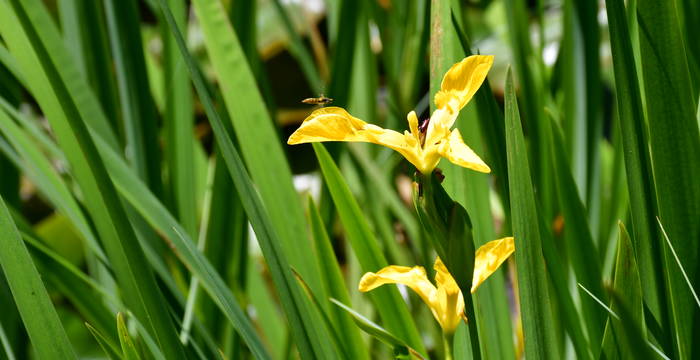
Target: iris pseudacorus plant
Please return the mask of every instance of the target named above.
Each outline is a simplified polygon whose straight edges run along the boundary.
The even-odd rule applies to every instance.
[[[456,282],[438,256],[434,263],[436,287],[428,280],[425,269],[421,266],[409,267],[392,265],[384,268],[375,273],[369,272],[363,275],[358,286],[360,291],[366,292],[386,284],[402,284],[414,290],[430,308],[435,318],[439,322],[444,334],[453,334],[462,318],[467,320],[464,314],[464,301],[463,296]],[[472,294],[514,251],[514,238],[509,237],[491,241],[482,246],[476,251],[471,292]]]
[[[305,119],[299,128],[288,138],[288,144],[331,141],[360,142],[370,142],[388,147],[400,153],[423,174],[430,174],[435,168],[443,157],[460,166],[488,174],[491,170],[474,151],[465,144],[458,129],[451,130],[460,110],[469,102],[481,85],[493,63],[493,56],[475,55],[466,58],[452,66],[443,77],[440,90],[436,94],[434,100],[437,108],[429,119],[419,123],[416,113],[412,110],[407,116],[410,130],[403,133],[369,124],[349,114],[345,109],[338,107],[326,107],[315,110]]]

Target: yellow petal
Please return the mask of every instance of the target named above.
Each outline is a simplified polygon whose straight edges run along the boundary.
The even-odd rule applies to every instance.
[[[454,332],[462,317],[464,310],[464,303],[463,296],[456,282],[439,257],[435,261],[434,268],[436,272],[435,280],[437,285],[437,296],[433,301],[432,306],[434,315],[440,323],[444,332],[450,333]]]
[[[426,304],[430,305],[430,300],[434,295],[436,289],[428,279],[424,268],[420,266],[416,266],[411,268],[402,266],[388,266],[375,273],[369,272],[363,275],[359,284],[358,289],[363,292],[367,292],[385,284],[402,284],[408,286],[420,296]]]
[[[482,246],[476,251],[474,269],[471,292],[473,293],[478,287],[484,281],[499,268],[499,267],[515,250],[513,237],[507,237],[502,239],[490,241]]]
[[[325,107],[314,111],[305,119],[301,125],[289,138],[287,143],[291,145],[304,143],[332,141],[357,142],[370,142],[388,147],[400,153],[421,171],[426,169],[421,153],[420,142],[413,133],[404,134],[388,129],[384,129],[375,125],[367,123],[349,114],[346,110],[339,107]],[[409,113],[409,124],[415,119],[417,132],[417,118],[414,112],[412,117]]]
[[[434,111],[431,116],[426,133],[424,145],[425,149],[438,144],[444,139],[449,137],[451,128],[457,118],[458,114],[457,112],[452,112],[448,109],[442,109],[442,108]]]
[[[438,149],[439,154],[453,163],[460,166],[484,173],[489,173],[490,169],[474,151],[465,144],[458,129],[454,129],[451,133],[448,139],[442,142]]]
[[[417,140],[420,141],[420,135],[418,127],[418,119],[416,114],[415,111],[410,111],[408,115],[407,114],[407,119],[409,124],[409,128],[412,136]]]
[[[449,288],[453,290],[455,289],[460,290],[455,280],[439,257],[437,257],[434,264],[434,270],[436,271],[435,280],[438,287],[442,287]]]
[[[460,321],[464,315],[464,300],[461,291],[444,287],[438,287],[437,294],[431,307],[433,314],[440,324],[444,332],[449,334],[454,333]]]
[[[288,144],[296,144],[313,142],[334,141],[366,141],[365,129],[368,124],[361,120],[352,116],[344,109],[337,107],[325,107],[316,110],[309,115],[303,122],[301,126],[292,134],[288,140]]]
[[[435,103],[438,108],[449,106],[453,112],[457,112],[468,103],[486,78],[488,72],[492,66],[494,57],[491,55],[474,55],[466,58],[452,66],[447,72],[443,78],[441,85],[441,89],[435,96]]]

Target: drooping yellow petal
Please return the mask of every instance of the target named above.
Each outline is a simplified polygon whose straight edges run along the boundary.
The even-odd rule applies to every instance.
[[[414,112],[408,114],[409,124],[415,121],[415,129],[411,128],[412,132],[402,134],[393,130],[385,129],[365,122],[349,114],[346,110],[339,107],[325,107],[316,110],[309,115],[300,126],[289,138],[287,143],[291,145],[304,143],[333,141],[356,142],[370,142],[388,147],[400,153],[423,173],[430,173],[436,164],[432,164],[433,160],[426,162],[422,153],[417,127],[417,118]]]
[[[431,305],[431,298],[433,298],[436,288],[428,279],[424,268],[420,266],[416,266],[411,268],[402,266],[388,266],[375,273],[369,272],[364,274],[359,283],[358,289],[362,292],[366,292],[386,284],[402,284],[407,286],[416,292],[423,300],[426,304]]]
[[[480,284],[487,279],[490,275],[496,271],[499,267],[515,250],[514,241],[514,237],[507,237],[505,238],[491,241],[483,245],[476,251],[474,269],[471,292],[474,293]]]
[[[324,107],[314,111],[304,120],[302,124],[289,138],[287,143],[291,145],[296,144],[313,142],[334,141],[367,141],[367,123],[350,115],[347,111],[339,107]]]
[[[441,156],[446,158],[453,163],[460,166],[484,173],[489,173],[490,169],[478,155],[470,148],[465,144],[458,129],[454,129],[451,133],[448,139],[444,140],[438,147],[438,151]]]
[[[474,55],[466,58],[451,67],[444,76],[441,84],[441,88],[435,96],[434,100],[438,108],[450,107],[453,112],[457,112],[465,106],[471,99],[486,78],[488,72],[492,66],[494,57],[491,55]]]
[[[453,333],[462,318],[464,310],[464,301],[463,296],[456,282],[439,257],[435,261],[434,268],[436,271],[435,281],[437,285],[437,295],[433,301],[432,308],[434,315],[441,325],[444,332],[449,333]]]
[[[431,308],[434,316],[437,319],[445,333],[454,333],[460,321],[462,320],[464,312],[464,300],[461,291],[443,287],[439,287],[437,291],[437,295]]]
[[[459,290],[459,288],[455,280],[439,257],[437,257],[434,263],[434,270],[436,271],[435,280],[438,287],[443,287],[448,288],[454,290],[454,289]]]
[[[396,266],[387,266],[376,273],[368,272],[361,279],[358,287],[360,291],[366,292],[386,284],[404,284],[416,292],[429,307],[435,318],[439,322],[444,333],[453,334],[462,318],[466,321],[464,313],[465,308],[463,295],[455,280],[439,257],[434,262],[436,287],[428,281],[425,269],[419,266],[412,267]],[[489,242],[479,248],[475,255],[473,282],[471,292],[473,293],[483,281],[491,275],[514,251],[514,239],[509,237]]]

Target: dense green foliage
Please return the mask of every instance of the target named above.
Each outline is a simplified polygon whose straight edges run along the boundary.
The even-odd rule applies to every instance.
[[[375,358],[534,359],[653,358],[690,359],[699,357],[700,301],[696,293],[700,283],[700,59],[700,5],[694,0],[470,0],[101,0],[0,0],[0,359],[108,358],[113,359],[366,359]],[[285,140],[316,107],[300,100],[324,95],[366,122],[403,132],[410,110],[425,120],[435,108],[434,97],[448,68],[471,54],[496,55],[489,76],[454,124],[468,145],[491,167],[491,174],[478,173],[442,160],[437,173],[421,175],[399,154],[376,144],[334,143],[288,146]],[[390,265],[423,266],[432,281],[435,256],[440,255],[464,295],[466,319],[454,333],[445,334],[417,294],[390,284],[366,293],[357,290],[361,275]],[[471,295],[474,250],[493,239],[515,236],[515,253]]]

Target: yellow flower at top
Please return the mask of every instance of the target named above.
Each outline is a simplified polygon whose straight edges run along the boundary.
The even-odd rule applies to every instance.
[[[403,284],[415,291],[430,308],[435,318],[439,323],[445,334],[453,334],[464,314],[464,303],[463,296],[456,282],[438,256],[435,261],[434,268],[436,272],[435,280],[437,287],[432,284],[428,279],[424,268],[420,266],[408,267],[394,265],[386,267],[375,273],[369,272],[363,275],[358,286],[360,291],[367,292],[385,284]],[[471,292],[472,294],[515,250],[513,236],[491,241],[482,246],[476,251]]]
[[[368,142],[386,146],[400,153],[423,174],[430,174],[443,157],[460,166],[489,174],[490,168],[464,142],[458,129],[451,130],[460,110],[469,102],[484,81],[493,61],[493,56],[475,55],[470,56],[455,64],[449,69],[443,78],[440,89],[434,99],[437,108],[426,122],[420,124],[414,110],[407,115],[410,131],[402,133],[369,124],[349,114],[345,109],[338,107],[323,107],[311,113],[288,140],[288,144],[331,141]]]

